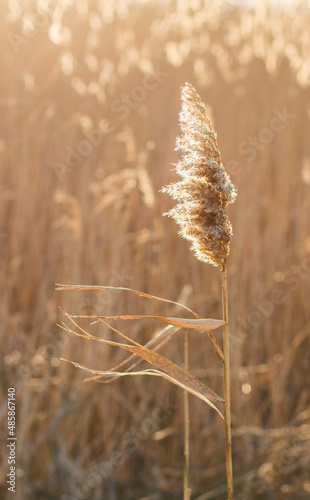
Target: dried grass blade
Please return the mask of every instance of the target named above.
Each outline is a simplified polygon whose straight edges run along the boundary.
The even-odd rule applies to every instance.
[[[194,319],[167,317],[155,315],[128,315],[108,316],[104,316],[78,315],[73,315],[70,317],[79,318],[95,319],[102,320],[131,320],[150,319],[154,319],[163,323],[171,325],[177,326],[183,329],[192,329],[197,331],[200,333],[204,333],[208,330],[213,330],[218,328],[224,325],[225,321],[217,319],[210,319],[204,318]]]
[[[60,358],[61,360],[69,363],[73,365],[78,368],[91,373],[100,375],[102,377],[107,377],[111,378],[116,379],[120,377],[128,376],[149,375],[162,377],[163,374],[159,371],[154,369],[149,369],[143,370],[136,372],[121,372],[109,370],[107,371],[91,369],[81,364],[64,358]],[[92,379],[87,378],[83,381],[86,382]]]
[[[207,333],[215,348],[222,360],[224,361],[224,356],[223,352],[216,339],[210,330],[216,329],[224,325],[226,321],[215,319],[203,319],[205,318],[193,319],[177,318],[167,317],[148,315],[123,315],[121,316],[97,316],[98,319],[119,320],[128,320],[143,319],[148,318],[155,319],[164,323],[177,326],[184,329],[192,329],[197,331],[200,333]]]
[[[199,397],[202,396],[205,401],[213,400],[211,401],[224,402],[219,396],[193,376],[186,372],[181,368],[170,360],[140,345],[130,346],[119,344],[119,345],[132,352],[137,354],[143,358],[149,363],[154,365],[162,370],[178,385]],[[101,321],[112,330],[121,335],[123,334],[103,320]]]
[[[168,342],[175,333],[181,328],[169,325],[159,332],[159,333],[143,346],[147,348],[153,347],[153,351],[157,352],[156,351]],[[136,367],[143,360],[136,354],[131,354],[128,358],[117,365],[110,370],[113,371],[117,371],[122,367],[126,373]],[[101,379],[101,376],[97,376],[86,379],[86,381],[97,381]],[[102,381],[104,383],[111,383],[114,379]]]
[[[186,306],[180,303],[167,299],[166,299],[149,294],[134,289],[123,287],[104,286],[82,285],[74,285],[60,284],[56,283],[56,287],[55,290],[61,290],[59,291],[70,290],[117,290],[128,291],[142,297],[159,301],[172,304],[182,308],[193,314],[195,318],[200,319],[200,316]]]
[[[204,401],[218,412],[223,420],[223,417],[221,413],[215,405],[211,401],[223,403],[223,399],[197,379],[185,371],[170,360],[138,344],[134,345],[134,346],[111,341],[99,338],[87,333],[68,315],[67,315],[76,327],[85,334],[84,335],[78,334],[72,330],[67,328],[71,332],[90,340],[95,340],[110,345],[122,348],[136,354],[144,359],[149,363],[159,368],[163,371],[162,377],[163,377],[194,395]],[[123,336],[123,334],[107,323],[103,321],[110,329]]]
[[[189,388],[181,383],[179,383],[172,377],[168,374],[159,370],[153,369],[143,370],[136,372],[124,372],[108,371],[96,370],[88,368],[83,365],[64,358],[59,358],[62,360],[72,364],[76,367],[91,373],[96,374],[101,377],[112,377],[114,380],[121,377],[128,376],[148,375],[161,377],[175,384],[191,393],[204,401],[218,413],[223,420],[223,416],[219,409],[207,398],[201,394]],[[85,382],[92,379],[86,378],[88,379],[84,379]]]
[[[168,324],[177,326],[184,329],[193,329],[201,333],[207,333],[215,348],[222,360],[224,361],[224,355],[222,350],[211,331],[211,330],[216,329],[224,325],[226,321],[215,319],[203,319],[205,318],[193,319],[177,318],[157,316],[151,315],[131,315],[109,316],[80,315],[79,315],[75,315],[71,317],[78,318],[83,318],[101,320],[101,319],[114,320],[125,320],[154,319]]]

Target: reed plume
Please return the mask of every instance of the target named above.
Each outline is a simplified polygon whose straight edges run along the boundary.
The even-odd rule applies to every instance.
[[[181,91],[182,109],[180,116],[181,137],[177,139],[176,150],[182,151],[182,157],[176,166],[177,173],[183,178],[179,181],[163,189],[180,203],[168,213],[180,225],[180,234],[192,242],[192,249],[199,260],[210,263],[224,270],[229,250],[232,231],[232,227],[226,214],[226,207],[235,200],[236,191],[222,164],[215,131],[205,111],[205,107],[199,95],[191,84],[186,83]]]
[[[223,330],[224,377],[224,415],[226,454],[227,487],[229,500],[233,500],[233,477],[231,443],[230,369],[229,354],[228,305],[226,261],[229,253],[232,233],[232,227],[226,213],[226,207],[235,200],[237,192],[222,164],[217,142],[217,135],[206,113],[205,107],[199,95],[191,84],[187,83],[181,90],[182,109],[180,115],[181,137],[177,139],[176,149],[182,152],[181,160],[176,164],[176,171],[183,179],[163,189],[180,202],[167,214],[173,217],[180,227],[180,235],[192,242],[192,249],[199,260],[210,263],[222,270],[222,304],[224,325]],[[188,421],[188,395],[185,395],[185,476],[184,499],[190,498],[188,483],[188,438],[189,434]]]

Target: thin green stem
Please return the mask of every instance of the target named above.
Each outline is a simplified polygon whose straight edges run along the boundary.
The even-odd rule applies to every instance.
[[[233,471],[232,467],[231,430],[231,411],[230,388],[230,360],[229,337],[228,314],[228,305],[227,282],[227,272],[225,268],[222,272],[222,297],[223,319],[225,323],[223,326],[223,341],[224,363],[224,415],[225,437],[226,459],[227,482],[228,494],[229,500],[233,500]]]

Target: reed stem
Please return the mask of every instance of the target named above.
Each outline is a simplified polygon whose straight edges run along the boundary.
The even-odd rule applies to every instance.
[[[222,272],[222,297],[223,319],[225,323],[223,326],[223,341],[224,363],[224,415],[225,437],[226,459],[227,482],[228,496],[229,500],[233,500],[233,471],[232,467],[231,430],[231,411],[230,388],[230,360],[229,337],[228,314],[228,305],[227,282],[227,272],[225,268]]]
[[[184,457],[183,494],[183,500],[190,500],[191,494],[191,490],[189,487],[189,438],[190,430],[189,407],[189,398],[188,391],[184,390]],[[188,335],[187,329],[184,333],[184,368],[187,373],[189,370]]]

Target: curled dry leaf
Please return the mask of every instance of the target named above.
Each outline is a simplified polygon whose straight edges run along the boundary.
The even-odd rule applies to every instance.
[[[204,334],[207,330],[213,330],[218,328],[224,325],[226,321],[215,319],[190,319],[184,318],[166,317],[155,315],[130,315],[108,316],[91,316],[87,315],[81,316],[73,316],[72,317],[104,319],[105,320],[129,320],[150,319],[154,319],[167,324],[172,325],[179,327],[183,329],[192,329],[197,331]]]
[[[71,316],[73,317],[86,318],[90,319],[92,318],[101,321],[105,319],[108,320],[130,320],[151,318],[183,329],[192,329],[197,331],[201,333],[207,333],[209,336],[214,346],[222,360],[224,361],[224,355],[222,350],[211,331],[220,327],[224,325],[226,321],[215,319],[202,319],[204,318],[194,319],[177,318],[147,315],[123,315],[119,316]]]

